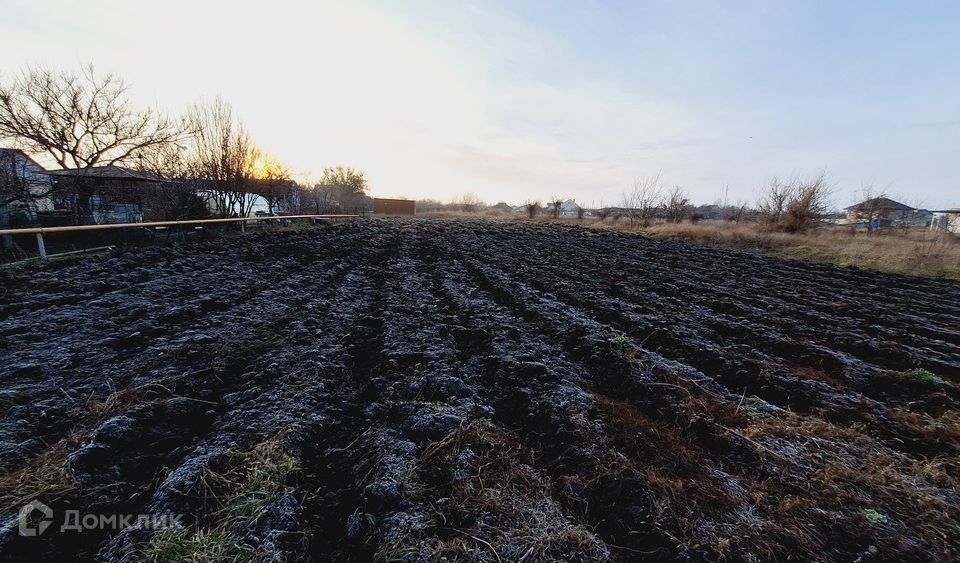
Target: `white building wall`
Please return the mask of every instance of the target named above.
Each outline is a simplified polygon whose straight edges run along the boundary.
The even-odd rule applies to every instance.
[[[266,198],[254,194],[249,216],[253,216],[259,211],[265,213],[269,212],[269,206]],[[208,208],[212,213],[218,212],[214,199],[210,196],[210,192],[205,190],[198,190],[197,194],[206,200]],[[275,201],[274,208],[275,213],[286,211],[284,207],[284,201]],[[240,212],[235,206],[233,212]]]
[[[945,212],[938,212],[934,213],[930,226],[930,230],[937,230],[960,234],[960,210],[955,211]]]
[[[18,173],[22,170],[23,177],[29,184],[33,193],[39,195],[49,191],[51,184],[51,180],[45,169],[31,159],[26,157],[22,152],[15,150],[10,150],[15,160],[14,165]],[[32,200],[28,202],[16,202],[10,207],[28,207],[32,211],[48,211],[54,209],[53,202],[50,198],[45,197]]]

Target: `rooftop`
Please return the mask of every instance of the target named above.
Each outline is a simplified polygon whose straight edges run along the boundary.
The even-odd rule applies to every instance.
[[[846,208],[846,210],[856,211],[883,210],[896,210],[909,211],[914,209],[914,208],[885,197],[872,198]]]
[[[11,156],[15,159],[20,158],[24,159],[25,161],[42,170],[45,170],[44,167],[21,149],[0,147],[0,155],[7,155]]]
[[[130,179],[154,182],[163,182],[161,178],[153,174],[147,172],[143,172],[117,165],[108,165],[74,169],[51,170],[46,172],[52,176],[67,177],[113,178],[116,179]]]

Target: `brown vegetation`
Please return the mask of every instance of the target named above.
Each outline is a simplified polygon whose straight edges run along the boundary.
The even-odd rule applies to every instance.
[[[531,219],[535,218],[537,214],[540,207],[540,202],[535,200],[527,200],[524,205],[528,218]]]
[[[941,232],[888,230],[871,235],[840,227],[821,228],[804,234],[769,232],[760,225],[739,223],[701,222],[697,224],[656,224],[644,231],[657,238],[685,240],[699,244],[716,245],[744,250],[762,252],[793,259],[832,263],[843,266],[851,266],[887,272],[960,280],[960,239],[955,235]]]
[[[768,228],[792,233],[803,233],[813,227],[817,221],[827,213],[831,189],[824,171],[809,179],[795,178],[786,182],[773,178],[761,194],[758,203],[758,208],[761,220]]]

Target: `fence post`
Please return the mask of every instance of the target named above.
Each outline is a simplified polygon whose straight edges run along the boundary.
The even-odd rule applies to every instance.
[[[36,233],[37,243],[39,255],[42,260],[48,260],[43,237],[43,233]]]
[[[240,225],[240,229],[242,234],[245,234],[245,229],[246,221],[239,221]]]

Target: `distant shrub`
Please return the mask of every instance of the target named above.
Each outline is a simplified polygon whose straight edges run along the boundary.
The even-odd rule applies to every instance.
[[[527,200],[524,205],[528,218],[533,219],[536,215],[540,207],[540,202],[533,200]]]
[[[551,215],[554,219],[558,219],[561,215],[561,211],[563,203],[563,199],[559,196],[552,196],[549,205]]]
[[[680,223],[689,215],[691,206],[689,198],[683,188],[678,185],[673,188],[666,196],[664,200],[664,214],[667,222],[674,223]]]
[[[817,221],[827,213],[832,188],[826,179],[826,174],[823,170],[815,177],[808,179],[795,179],[784,182],[774,177],[768,186],[761,192],[757,207],[762,221],[768,229],[784,231],[790,233],[802,233],[814,226]]]

